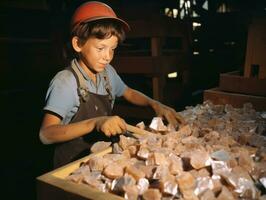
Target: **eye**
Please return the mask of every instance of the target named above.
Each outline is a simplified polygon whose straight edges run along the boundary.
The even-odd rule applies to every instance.
[[[101,51],[105,48],[101,47],[98,47],[97,50],[99,51]]]

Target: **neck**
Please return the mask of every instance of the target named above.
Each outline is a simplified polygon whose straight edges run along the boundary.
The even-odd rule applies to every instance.
[[[80,60],[78,62],[81,67],[89,77],[90,78],[92,79],[95,84],[96,82],[96,76],[97,72],[93,70],[90,69],[85,63]]]

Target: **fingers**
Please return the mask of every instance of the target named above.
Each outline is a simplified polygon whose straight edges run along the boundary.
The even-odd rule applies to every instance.
[[[166,120],[170,123],[169,124],[173,125],[175,128],[178,124],[178,123],[173,112],[166,112],[165,115]]]
[[[101,128],[101,130],[105,135],[109,137],[112,136],[119,134],[121,134],[126,131],[126,122],[121,118],[117,116],[113,116],[104,122],[104,123]]]
[[[173,109],[171,108],[167,109],[165,109],[163,113],[164,118],[172,125],[175,127],[177,127],[178,124],[182,125],[186,124],[186,122],[184,118]]]
[[[175,117],[180,124],[182,125],[186,124],[186,123],[185,119],[180,115],[181,114],[175,113]]]

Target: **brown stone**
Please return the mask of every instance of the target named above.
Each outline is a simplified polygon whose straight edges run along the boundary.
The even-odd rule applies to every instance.
[[[143,178],[145,177],[145,173],[139,169],[132,165],[128,165],[125,170],[125,172],[129,174],[135,178],[137,180],[141,179],[139,178]]]
[[[107,177],[113,179],[118,178],[123,176],[123,168],[119,165],[115,163],[111,163],[113,164],[110,164],[106,167],[105,168],[103,171],[103,174]]]
[[[194,190],[194,189],[196,185],[196,181],[194,177],[193,177],[191,173],[187,172],[182,172],[178,177],[177,175],[177,180],[179,188],[182,194],[185,191],[190,190]]]
[[[144,200],[161,200],[162,195],[158,189],[150,189],[146,190],[143,194],[143,196],[142,196]]]
[[[224,186],[223,185],[221,193],[218,195],[217,200],[236,200],[230,191]]]
[[[91,146],[90,150],[93,154],[94,153],[100,152],[109,147],[110,147],[111,143],[111,142],[100,141],[95,143]]]
[[[212,190],[209,189],[203,193],[200,197],[200,200],[216,200],[216,198]]]

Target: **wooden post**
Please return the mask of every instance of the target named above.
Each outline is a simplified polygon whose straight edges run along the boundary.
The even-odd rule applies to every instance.
[[[161,74],[155,74],[152,79],[153,93],[153,97],[155,100],[162,101],[163,99],[163,94],[164,80],[164,76]],[[160,57],[162,54],[162,42],[160,37],[151,37],[151,56],[154,57]]]
[[[260,79],[265,79],[266,77],[266,58],[265,54],[266,50],[266,18],[254,18],[249,28],[247,45],[246,56],[244,74],[245,77],[250,78],[252,77]]]

